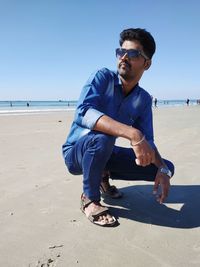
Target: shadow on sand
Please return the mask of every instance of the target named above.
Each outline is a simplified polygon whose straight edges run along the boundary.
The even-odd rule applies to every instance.
[[[194,228],[200,226],[200,185],[175,185],[170,187],[170,194],[164,205],[161,205],[156,202],[155,198],[152,194],[152,185],[137,185],[135,186],[125,187],[120,190],[124,193],[124,198],[116,200],[112,200],[105,198],[104,201],[107,205],[112,205],[111,211],[115,216],[119,218],[121,217],[149,224],[157,225],[176,228]]]

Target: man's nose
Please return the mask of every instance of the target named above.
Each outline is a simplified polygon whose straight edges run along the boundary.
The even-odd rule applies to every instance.
[[[121,58],[122,62],[123,61],[128,59],[128,54],[126,52]]]

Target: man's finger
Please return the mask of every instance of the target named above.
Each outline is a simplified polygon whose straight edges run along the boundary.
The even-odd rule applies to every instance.
[[[165,196],[162,194],[159,201],[160,204],[164,204],[163,203],[165,199]]]
[[[151,155],[149,154],[147,154],[145,158],[144,163],[145,165],[143,166],[147,166],[151,164]]]
[[[136,164],[140,166],[141,164],[141,159],[140,161],[137,157],[135,160]]]
[[[156,194],[158,190],[159,186],[159,183],[157,179],[156,179],[154,183],[153,190],[153,194]]]
[[[160,201],[160,203],[163,203],[166,198],[167,198],[169,190],[169,186],[168,188],[167,184],[166,184],[162,186],[162,193]]]
[[[143,157],[145,156],[141,157],[141,155],[138,159],[137,157],[136,160],[135,159],[137,165],[145,167],[146,166],[148,166],[151,162],[151,158],[149,156]]]

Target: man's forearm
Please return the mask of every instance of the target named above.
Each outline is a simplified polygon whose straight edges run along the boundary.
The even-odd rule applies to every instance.
[[[110,116],[103,115],[103,116],[99,118],[95,125],[94,130],[102,132],[116,137],[123,137],[131,141],[135,141],[136,142],[140,141],[143,136],[143,134],[137,129],[127,125],[119,122],[109,117]]]

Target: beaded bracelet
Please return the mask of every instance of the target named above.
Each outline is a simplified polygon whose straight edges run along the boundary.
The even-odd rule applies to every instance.
[[[130,144],[133,146],[135,146],[141,143],[145,140],[145,136],[144,134],[140,141],[139,141],[134,144]]]

